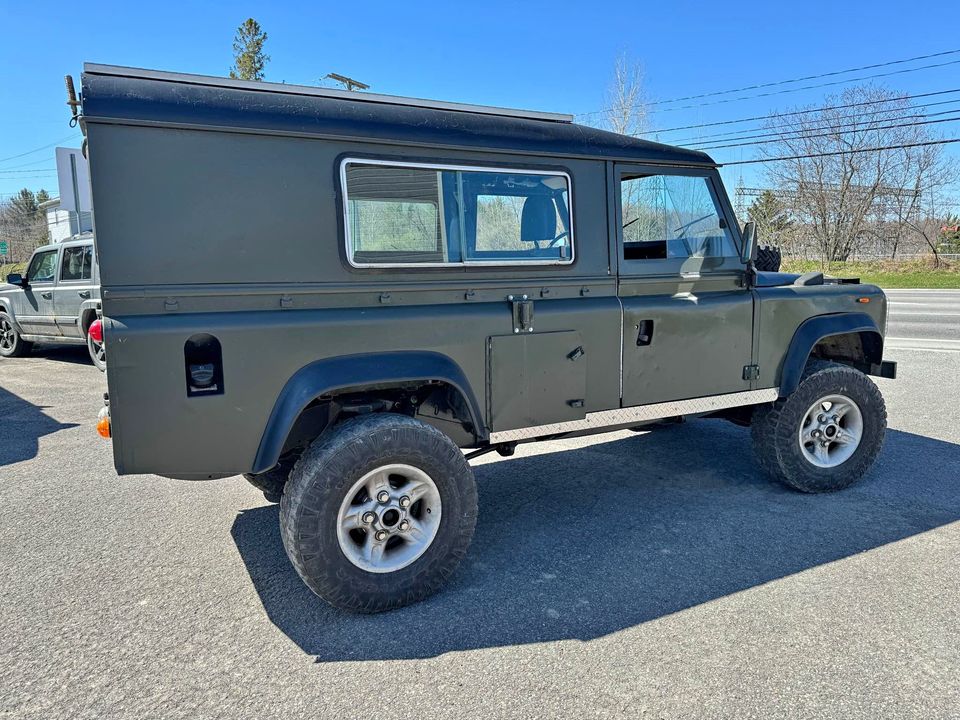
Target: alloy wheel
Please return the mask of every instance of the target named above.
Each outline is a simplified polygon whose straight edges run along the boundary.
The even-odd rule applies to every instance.
[[[337,519],[337,531],[340,548],[351,563],[368,572],[383,573],[393,572],[411,564],[424,554],[434,540],[440,525],[441,505],[439,490],[429,475],[415,467],[403,464],[392,464],[379,467],[367,473],[354,483],[342,502]]]
[[[798,433],[798,440],[804,456],[809,463],[821,468],[833,468],[849,460],[859,447],[863,432],[863,416],[858,406],[848,397],[838,394],[831,394],[820,399],[811,406],[805,415]]]

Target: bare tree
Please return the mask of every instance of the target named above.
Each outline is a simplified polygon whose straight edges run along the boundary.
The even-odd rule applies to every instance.
[[[607,93],[605,116],[606,125],[613,132],[629,135],[640,135],[646,129],[647,115],[647,100],[644,90],[644,70],[640,63],[631,59],[626,53],[621,53],[617,58],[614,70],[614,76]]]
[[[939,137],[923,121],[924,114],[899,94],[873,86],[858,86],[846,89],[838,96],[827,98],[822,106],[811,107],[797,115],[771,117],[766,126],[774,141],[762,145],[761,156],[793,158],[770,163],[767,175],[781,198],[787,198],[798,221],[811,235],[823,263],[847,260],[869,245],[896,252],[905,233],[923,234],[918,229],[924,226],[923,196],[951,182],[954,174],[940,145],[922,145]]]

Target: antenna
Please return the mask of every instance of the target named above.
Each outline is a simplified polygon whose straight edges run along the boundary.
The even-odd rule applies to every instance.
[[[325,76],[328,79],[333,80],[342,84],[346,90],[350,91],[355,90],[365,90],[369,89],[369,85],[348,77],[335,73],[330,73]]]

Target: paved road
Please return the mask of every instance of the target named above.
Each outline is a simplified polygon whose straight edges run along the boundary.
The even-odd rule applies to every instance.
[[[890,301],[890,316],[888,320],[887,347],[940,351],[960,352],[960,290],[887,290]]]
[[[648,434],[621,433],[521,448],[514,459],[477,462],[481,516],[475,541],[462,570],[445,592],[420,605],[378,616],[352,616],[330,609],[308,593],[287,563],[276,530],[277,511],[239,478],[192,484],[143,476],[116,478],[108,446],[91,427],[105,382],[79,349],[55,348],[26,359],[0,363],[0,594],[0,718],[441,717],[833,717],[957,718],[960,701],[960,424],[960,353],[894,349],[901,378],[879,381],[888,401],[891,428],[878,466],[862,484],[833,496],[804,496],[770,483],[757,472],[745,430],[720,421],[702,421]],[[897,305],[890,325],[905,337],[917,323]]]

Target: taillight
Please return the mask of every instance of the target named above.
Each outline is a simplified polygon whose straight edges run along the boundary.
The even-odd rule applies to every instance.
[[[96,343],[103,343],[103,328],[101,319],[96,319],[90,326],[88,329],[88,334]]]

